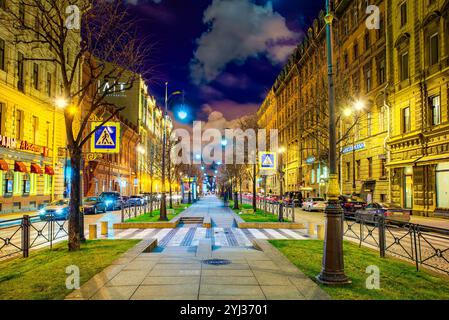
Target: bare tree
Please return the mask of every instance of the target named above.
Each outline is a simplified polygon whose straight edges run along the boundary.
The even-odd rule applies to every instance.
[[[89,141],[96,129],[89,128],[90,118],[105,108],[109,109],[109,116],[102,121],[102,125],[114,118],[124,108],[107,102],[106,97],[119,89],[123,91],[129,90],[133,86],[137,74],[141,73],[147,46],[135,36],[135,22],[130,18],[122,1],[56,0],[9,0],[9,5],[5,14],[1,16],[0,25],[15,35],[11,42],[15,45],[27,45],[33,48],[32,55],[25,57],[25,61],[50,62],[56,65],[57,77],[61,84],[60,90],[61,96],[67,103],[64,113],[66,131],[67,145],[72,166],[69,225],[69,235],[68,247],[71,252],[80,249],[80,231],[81,181],[80,176],[83,145]],[[97,85],[105,82],[109,83],[107,87]]]

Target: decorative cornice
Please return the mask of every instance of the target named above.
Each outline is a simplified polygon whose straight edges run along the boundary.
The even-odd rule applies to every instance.
[[[395,42],[394,46],[397,48],[404,43],[408,43],[411,37],[409,33],[402,33]]]
[[[442,14],[441,12],[436,10],[437,11],[433,11],[426,15],[426,17],[424,18],[422,23],[421,26],[423,28],[432,22],[432,21],[437,20],[442,16]]]

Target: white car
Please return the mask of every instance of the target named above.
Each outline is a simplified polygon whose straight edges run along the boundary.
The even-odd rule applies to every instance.
[[[302,209],[306,211],[324,211],[326,207],[326,203],[327,203],[324,198],[320,198],[316,197],[317,198],[308,198],[303,202]]]

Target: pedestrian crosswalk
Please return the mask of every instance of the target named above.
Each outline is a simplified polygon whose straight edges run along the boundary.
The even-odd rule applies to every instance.
[[[136,229],[116,230],[114,236],[117,239],[146,239],[157,238],[159,246],[166,247],[184,247],[197,246],[200,239],[211,238],[213,246],[224,247],[252,247],[252,239],[261,239],[268,240],[272,239],[285,240],[302,240],[308,238],[305,230],[279,229],[250,229],[228,228],[213,228],[209,229],[192,225],[191,227],[186,227],[171,229]]]

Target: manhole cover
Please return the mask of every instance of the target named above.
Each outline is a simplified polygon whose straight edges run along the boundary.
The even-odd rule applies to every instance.
[[[212,265],[227,265],[231,264],[231,262],[230,260],[222,259],[208,259],[210,260],[205,260],[201,261],[205,264]]]

